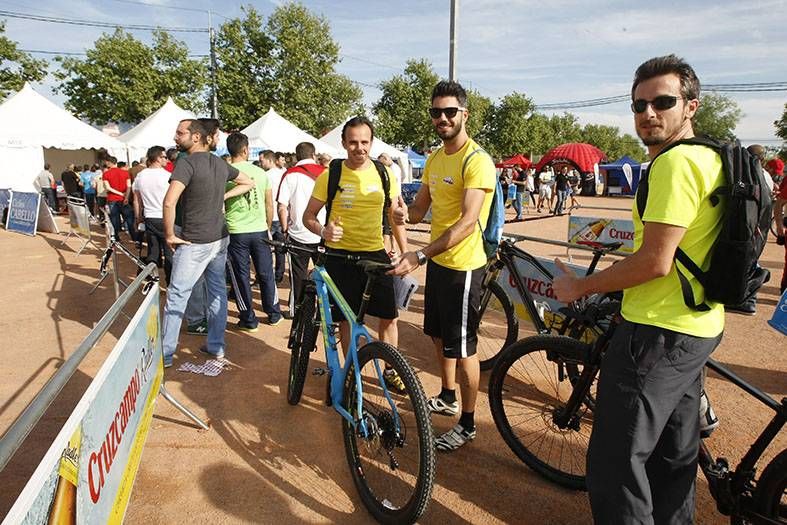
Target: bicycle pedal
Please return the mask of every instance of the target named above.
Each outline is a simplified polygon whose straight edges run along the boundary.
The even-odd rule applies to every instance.
[[[317,367],[313,369],[312,374],[312,375],[317,376],[321,376],[326,374],[327,372],[327,370],[323,368]]]

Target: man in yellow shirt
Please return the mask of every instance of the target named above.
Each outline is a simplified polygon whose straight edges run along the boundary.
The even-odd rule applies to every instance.
[[[721,339],[724,325],[724,305],[706,301],[710,309],[699,312],[685,305],[674,259],[678,246],[704,271],[709,267],[712,247],[720,231],[723,206],[711,206],[709,195],[724,182],[721,159],[715,151],[699,145],[678,145],[659,155],[668,145],[694,136],[691,120],[699,105],[700,84],[694,71],[684,60],[671,55],[648,60],[637,69],[632,89],[632,105],[636,129],[653,160],[644,180],[649,190],[642,218],[634,206],[635,239],[634,254],[621,262],[583,279],[576,276],[558,261],[565,274],[554,280],[553,288],[560,301],[571,301],[590,293],[624,290],[622,313],[625,321],[618,326],[602,363],[587,462],[587,483],[594,520],[603,524],[693,523],[695,482],[700,434],[699,413],[703,367]],[[694,276],[681,267],[680,271],[689,279],[695,298],[703,300],[703,290]]]
[[[456,366],[464,372],[460,385],[462,412],[458,424],[436,439],[437,450],[453,451],[476,438],[474,415],[480,375],[479,362],[476,349],[482,279],[487,259],[483,245],[482,232],[488,218],[496,181],[495,167],[491,159],[467,134],[467,94],[459,83],[451,81],[441,81],[432,91],[432,106],[429,111],[435,130],[443,141],[443,147],[428,157],[422,180],[423,184],[408,211],[402,199],[397,200],[394,212],[395,221],[402,224],[407,220],[412,223],[420,222],[431,205],[432,212],[431,243],[421,250],[404,254],[393,273],[403,275],[428,262],[427,268],[424,313],[424,333],[432,338],[441,368],[442,388],[440,394],[427,400],[430,411],[440,415],[455,416],[460,411],[456,396]]]
[[[382,224],[385,195],[380,173],[369,158],[369,153],[374,136],[373,124],[364,117],[354,117],[345,124],[342,131],[342,143],[347,152],[347,159],[342,162],[339,188],[332,202],[330,217],[326,217],[327,224],[323,226],[317,216],[328,200],[328,188],[329,170],[325,170],[316,180],[312,194],[303,216],[303,223],[306,228],[323,239],[326,246],[334,252],[357,255],[367,259],[390,263],[391,259],[384,247]],[[379,319],[378,338],[394,346],[398,346],[398,330],[397,325],[398,311],[395,301],[393,277],[386,275],[376,278],[366,312]],[[358,312],[367,278],[364,270],[354,264],[328,257],[325,264],[325,268],[353,311]],[[333,309],[333,319],[340,322],[341,341],[349,341],[349,326],[339,310]],[[385,376],[389,385],[401,391],[405,387],[393,370],[386,366]],[[393,225],[393,235],[404,250],[407,246],[405,226]],[[390,199],[397,199],[400,194],[400,184],[388,169]]]

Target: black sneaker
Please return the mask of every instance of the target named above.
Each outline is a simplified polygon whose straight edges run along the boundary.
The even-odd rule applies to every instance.
[[[207,320],[204,320],[197,323],[188,325],[187,328],[187,334],[196,335],[207,336],[208,331]]]

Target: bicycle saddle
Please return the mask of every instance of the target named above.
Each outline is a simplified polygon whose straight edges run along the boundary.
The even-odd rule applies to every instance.
[[[394,268],[394,265],[388,263],[384,263],[368,260],[359,260],[356,264],[362,268],[366,273],[379,275],[387,272]]]

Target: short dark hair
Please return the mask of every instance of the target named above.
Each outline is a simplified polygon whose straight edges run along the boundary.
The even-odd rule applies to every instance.
[[[458,82],[450,80],[449,81],[443,80],[434,86],[432,93],[431,101],[439,97],[455,97],[460,105],[463,107],[467,107],[467,94],[464,88]]]
[[[276,154],[271,150],[267,149],[265,150],[264,150],[259,153],[259,157],[263,158],[266,160],[270,161],[274,161],[276,157]]]
[[[90,170],[90,166],[89,164],[85,164],[84,166],[83,164],[83,171],[88,171]]]
[[[277,159],[280,157],[282,157],[286,159],[286,154],[283,152],[278,151],[274,153],[274,158]]]
[[[117,165],[119,168],[123,168],[127,166],[127,162],[123,161],[121,161],[117,163]]]
[[[45,167],[44,165],[45,170],[49,170],[51,167],[50,163],[45,163]]]
[[[170,162],[172,162],[176,160],[178,155],[178,151],[177,148],[171,148],[166,151],[166,153],[167,157]]]
[[[296,159],[299,161],[309,159],[313,159],[316,151],[315,147],[312,143],[308,142],[301,142],[296,146],[295,151]]]
[[[636,87],[642,82],[658,76],[670,74],[674,74],[679,77],[681,86],[681,96],[688,100],[699,99],[700,93],[700,82],[693,68],[684,60],[673,54],[652,58],[643,63],[637,68],[631,90],[631,96],[633,101]]]
[[[140,164],[140,162],[136,160],[135,160],[133,161],[132,162],[132,167],[135,167]]]
[[[367,117],[363,116],[357,116],[348,120],[344,125],[342,129],[341,135],[341,139],[345,141],[346,135],[346,130],[350,128],[359,127],[365,125],[370,129],[371,133],[372,141],[374,138],[374,127],[371,121]]]
[[[158,159],[165,150],[162,146],[151,146],[147,151],[146,156],[146,160],[148,164],[150,164],[157,161]]]
[[[106,161],[112,164],[117,164],[117,158],[113,156],[110,156],[106,158]]]
[[[244,147],[248,147],[249,142],[248,138],[245,134],[238,132],[233,132],[227,137],[226,144],[227,149],[231,156],[235,157],[239,156]]]
[[[199,122],[204,126],[205,132],[209,135],[213,135],[220,127],[220,120],[213,118],[198,118]]]
[[[188,129],[190,133],[199,133],[202,139],[200,144],[207,144],[207,137],[208,135],[206,127],[200,119],[184,119],[180,122],[189,122]]]

